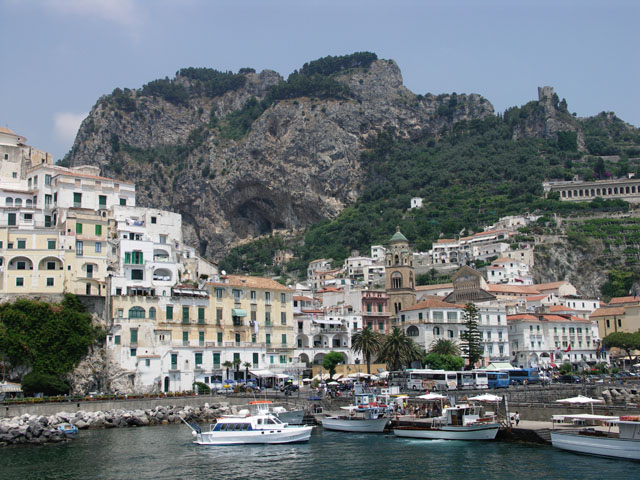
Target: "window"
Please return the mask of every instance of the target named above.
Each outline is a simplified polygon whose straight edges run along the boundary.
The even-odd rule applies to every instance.
[[[265,292],[265,302],[267,305],[270,304],[270,299],[271,297],[270,292]]]
[[[23,287],[24,285],[24,278],[20,277],[16,277],[16,287]]]
[[[46,269],[49,270],[55,270],[56,268],[56,262],[54,261],[48,261],[46,264]]]
[[[287,336],[286,334],[282,334],[281,337],[282,345],[286,345],[287,343]]]
[[[135,306],[129,309],[129,313],[128,315],[130,319],[132,318],[141,319],[145,318],[145,312],[144,308],[137,306]]]
[[[286,355],[279,355],[279,361],[281,364],[286,363],[286,357],[287,359]]]
[[[221,288],[216,288],[216,298],[218,299],[222,299],[223,297],[223,291],[225,291]]]
[[[152,216],[151,219],[151,224],[156,224],[157,222],[157,218],[154,216]]]
[[[13,245],[14,246],[13,242],[8,242],[7,248],[9,249],[13,249]]]
[[[219,325],[221,324],[223,316],[223,309],[221,308],[217,308],[216,311],[216,324]]]
[[[47,277],[46,280],[46,286],[49,287],[53,287],[54,285],[54,278],[52,277]]]
[[[436,326],[436,327],[433,328],[433,332],[434,336],[439,336],[440,334],[440,328]]]
[[[285,293],[281,293],[281,303],[286,303],[286,295]]]
[[[137,351],[136,348],[131,348],[130,351],[130,355],[131,357],[135,357],[137,355]]]
[[[47,248],[50,249],[56,249],[56,240],[52,240],[50,238],[47,242]]]
[[[444,313],[441,311],[434,311],[432,315],[433,315],[433,320],[436,321],[442,321],[444,318]]]
[[[45,185],[51,185],[52,176],[49,174],[45,174]]]
[[[120,345],[121,343],[121,336],[119,335],[115,335],[114,338],[114,344],[116,345]]]
[[[154,307],[150,307],[149,310],[149,319],[155,319],[156,317],[156,308]]]
[[[150,359],[145,359],[145,366],[149,367],[150,365]]]
[[[8,225],[11,226],[15,226],[16,224],[16,213],[8,213]]]
[[[205,308],[203,307],[198,307],[198,323],[202,323],[201,324],[205,323]]]
[[[252,291],[254,290],[250,291],[250,300],[255,301],[256,299],[256,291]]]
[[[235,336],[235,341],[236,345],[239,345],[241,341],[241,337],[240,333],[235,333],[234,338]]]
[[[102,245],[101,242],[95,242],[95,253],[101,253],[102,249]]]
[[[102,233],[102,225],[98,224],[96,224],[95,227],[95,236],[100,236]]]
[[[287,324],[286,313],[287,312],[281,312],[281,323],[282,325],[286,325]]]
[[[217,332],[217,341],[219,345],[222,344],[223,340],[223,333],[221,332]]]
[[[169,305],[167,306],[166,307],[166,320],[173,320],[173,306]]]
[[[458,317],[457,312],[447,312],[447,320],[450,321],[457,321]]]
[[[183,306],[182,309],[182,322],[185,323],[189,323],[189,306]]]
[[[271,312],[267,312],[269,311],[265,312],[265,326],[271,326]]]
[[[214,368],[220,368],[220,353],[216,352],[214,352],[213,355],[213,364]]]
[[[455,336],[454,331],[452,330],[448,330],[448,337],[450,338],[454,338]]]
[[[143,280],[144,277],[143,272],[145,272],[141,269],[132,269],[131,272],[131,279],[134,280]]]
[[[22,239],[18,239],[17,242],[17,248],[20,249],[25,249],[26,247],[26,240]]]
[[[269,345],[271,344],[271,336],[270,334],[266,334],[266,344]]]
[[[182,334],[183,345],[186,346],[190,345],[189,344],[189,332],[187,331],[183,331]]]
[[[126,204],[126,198],[120,198],[119,201],[119,205],[122,206],[126,206],[127,202]]]
[[[379,332],[384,332],[384,322],[379,322],[378,327]]]
[[[119,309],[118,308],[117,313],[118,318],[123,318],[124,312],[124,310],[123,309]]]
[[[78,256],[82,256],[83,254],[83,242],[81,241],[77,241],[76,244],[76,255]]]
[[[167,242],[167,235],[161,235],[163,234],[159,235],[159,243],[162,244],[166,244]]]
[[[73,197],[74,206],[75,208],[79,208],[81,207],[82,199],[82,193],[74,192]]]
[[[178,354],[172,353],[171,356],[171,368],[172,370],[176,370],[177,368],[178,358]]]
[[[99,195],[98,199],[99,201],[99,207],[100,209],[104,209],[106,208],[107,200],[107,196],[105,195]]]
[[[196,368],[200,367],[202,364],[202,353],[198,352],[199,353],[195,353],[195,362]]]
[[[138,340],[138,329],[136,328],[131,328],[130,331],[130,343],[133,344],[137,344]]]
[[[232,291],[234,299],[235,302],[239,302],[241,298],[242,294],[242,290],[237,289],[233,289]]]

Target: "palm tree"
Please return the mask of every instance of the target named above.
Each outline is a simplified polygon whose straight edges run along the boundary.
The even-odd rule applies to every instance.
[[[439,355],[445,355],[460,356],[460,348],[455,341],[447,339],[439,339],[433,342],[432,343],[429,349],[429,353],[435,353]]]
[[[367,366],[367,373],[371,374],[370,369],[371,357],[378,354],[382,346],[382,342],[378,333],[373,331],[370,327],[367,327],[352,336],[352,345],[351,349],[356,353],[361,353],[365,358]]]
[[[234,363],[230,361],[226,361],[222,363],[222,366],[226,368],[227,373],[226,377],[228,381],[229,378],[229,370],[232,366],[233,368]]]
[[[389,370],[398,370],[404,365],[408,365],[415,360],[421,360],[424,355],[422,350],[404,331],[397,327],[393,327],[392,332],[384,338],[379,354],[379,361],[385,361]]]
[[[251,363],[247,362],[244,362],[243,365],[245,368],[245,384],[247,383],[248,377],[249,367],[251,367]]]

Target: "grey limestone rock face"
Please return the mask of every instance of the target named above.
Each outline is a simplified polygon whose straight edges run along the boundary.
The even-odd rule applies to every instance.
[[[426,135],[436,136],[457,121],[481,118],[493,114],[493,106],[480,95],[416,95],[404,87],[400,70],[393,60],[377,60],[367,69],[356,69],[337,76],[337,80],[348,85],[353,94],[348,98],[299,98],[275,102],[257,118],[246,135],[236,140],[221,137],[220,131],[208,123],[211,115],[220,121],[226,114],[239,110],[252,95],[262,101],[270,88],[283,79],[275,72],[248,73],[245,87],[218,97],[191,96],[187,104],[176,105],[157,97],[142,96],[134,91],[135,111],[123,111],[107,96],[100,99],[82,125],[70,154],[71,165],[91,164],[100,166],[103,175],[136,182],[138,205],[172,210],[182,214],[185,242],[197,248],[202,255],[217,260],[239,242],[276,231],[291,235],[322,219],[335,217],[343,208],[356,200],[361,191],[365,173],[359,157],[369,141],[380,132],[391,129],[397,137],[410,139]],[[157,154],[168,147],[175,160],[136,160],[135,149],[152,149]],[[175,147],[189,144],[197,133],[198,142],[182,157]],[[454,105],[445,116],[439,109],[444,105]]]

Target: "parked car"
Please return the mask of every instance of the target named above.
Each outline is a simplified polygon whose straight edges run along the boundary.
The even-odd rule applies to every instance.
[[[580,377],[576,375],[560,375],[557,380],[558,383],[562,383],[571,384],[581,383],[581,377]]]

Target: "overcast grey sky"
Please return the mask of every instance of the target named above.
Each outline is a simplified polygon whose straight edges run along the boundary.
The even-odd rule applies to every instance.
[[[224,71],[248,67],[274,70],[285,76],[308,61],[327,55],[340,55],[361,51],[373,51],[381,58],[393,58],[401,68],[405,85],[415,93],[479,93],[491,101],[498,113],[537,98],[537,86],[550,85],[568,102],[570,111],[584,117],[611,110],[626,121],[640,127],[639,54],[640,1],[543,0],[539,1],[499,0],[323,0],[0,0],[0,47],[2,67],[0,78],[0,124],[28,138],[29,144],[62,157],[70,148],[80,123],[99,97],[118,87],[138,88],[156,78],[172,77],[181,67],[204,66]]]

